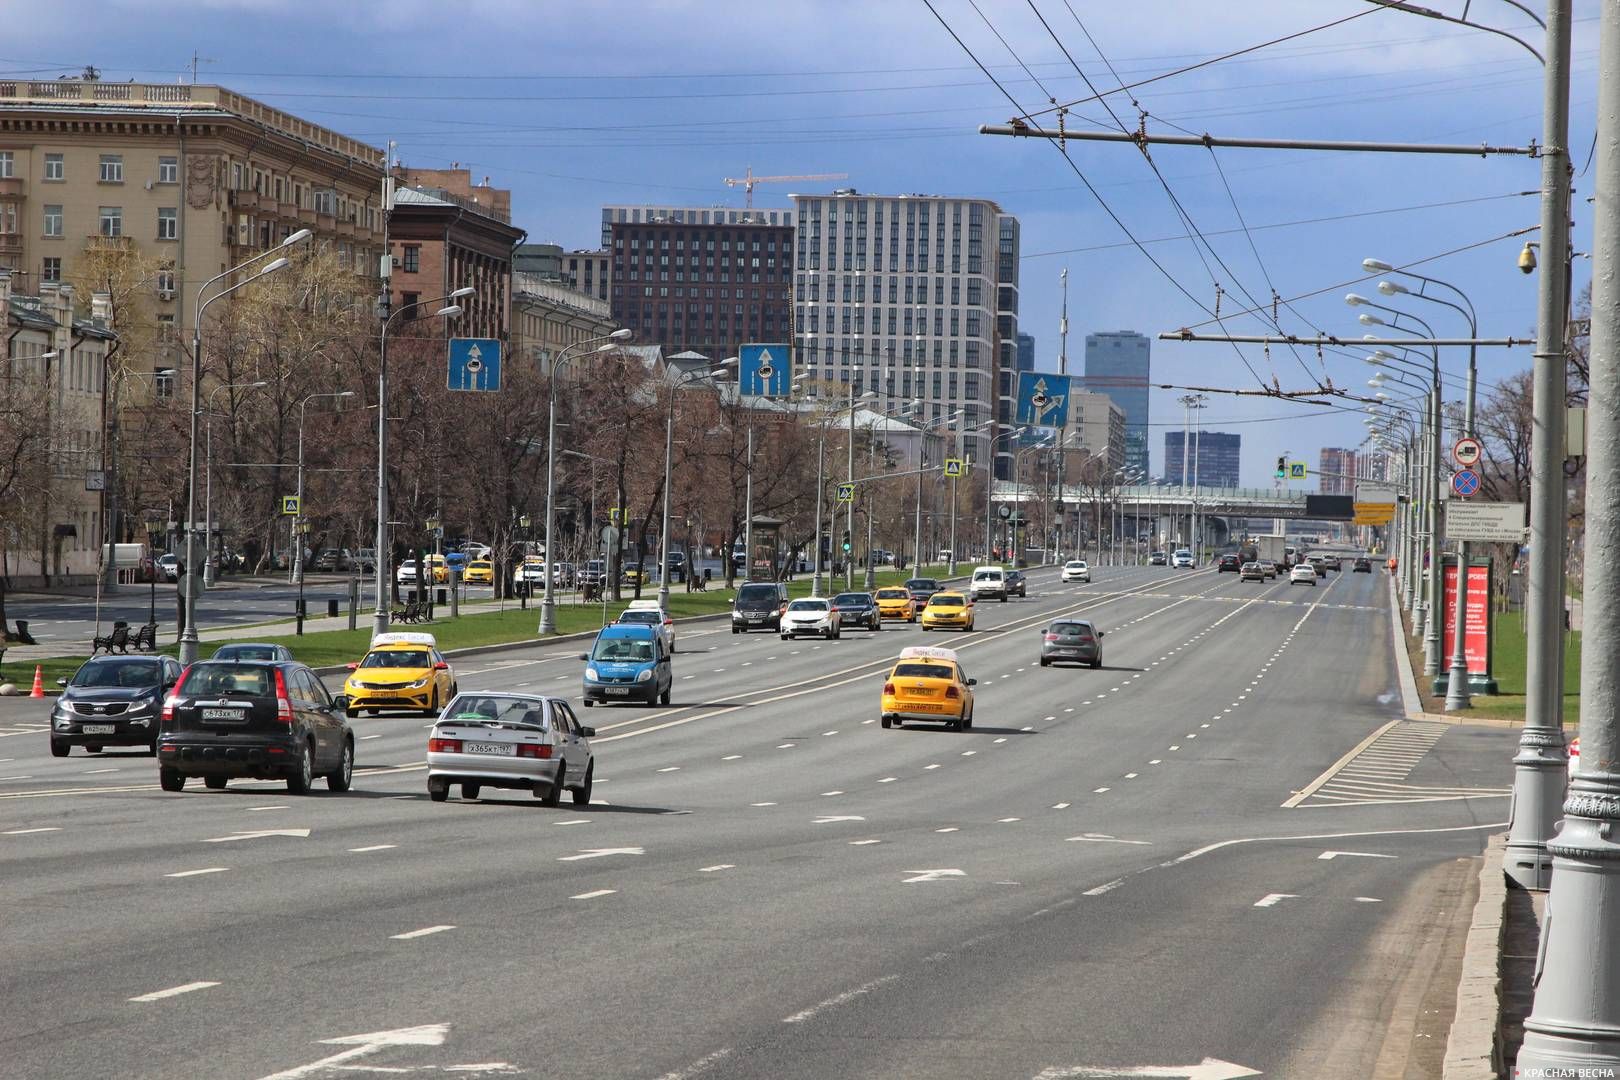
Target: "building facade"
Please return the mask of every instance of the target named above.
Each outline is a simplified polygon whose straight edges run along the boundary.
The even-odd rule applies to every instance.
[[[798,374],[844,389],[876,391],[888,412],[911,400],[920,400],[925,422],[953,415],[962,437],[957,452],[980,463],[989,460],[998,414],[1000,368],[1016,362],[1018,222],[989,200],[926,195],[872,196],[844,188],[829,195],[795,195],[794,306]],[[1011,450],[997,445],[997,462],[1010,471]]]
[[[1318,475],[1319,491],[1323,494],[1354,494],[1358,463],[1357,450],[1347,448],[1323,447],[1319,453]]]
[[[1183,461],[1187,462],[1187,483],[1202,488],[1234,488],[1240,486],[1241,434],[1213,431],[1165,432],[1164,441],[1166,467],[1164,473],[1166,484],[1179,487],[1183,473]],[[1184,438],[1187,448],[1184,454]]]
[[[606,337],[615,327],[607,302],[533,275],[516,273],[513,277],[511,352],[514,361],[538,365],[548,372],[552,362],[565,348],[593,338]]]
[[[611,302],[611,271],[613,259],[611,250],[578,250],[570,251],[560,257],[561,279],[571,290],[593,296],[604,302]]]
[[[692,350],[716,361],[734,355],[743,343],[789,341],[792,230],[786,226],[753,224],[685,224],[666,222],[612,225],[611,313],[620,326],[632,329],[638,342],[661,345],[666,355]]]
[[[601,221],[601,248],[611,251],[613,226],[630,224],[670,223],[688,225],[763,225],[793,227],[795,213],[793,209],[665,206],[640,204],[618,204],[603,206]]]
[[[1087,390],[1108,394],[1126,412],[1126,465],[1149,475],[1150,363],[1150,346],[1148,337],[1132,331],[1088,333],[1085,340],[1084,373],[1082,385]],[[1166,476],[1179,477],[1179,467],[1173,471],[1166,468]]]
[[[1127,437],[1128,429],[1125,411],[1108,395],[1089,391],[1076,391],[1071,394],[1069,410],[1069,445],[1078,449],[1069,451],[1072,460],[1065,465],[1079,463],[1096,454],[1105,454],[1103,460],[1110,470],[1128,469]]]
[[[1017,357],[1016,370],[1021,372],[1035,370],[1035,338],[1029,333],[1021,331],[1017,335]]]
[[[394,191],[394,205],[388,221],[388,241],[394,264],[390,281],[391,303],[395,310],[441,297],[463,287],[473,287],[474,294],[456,301],[464,310],[455,320],[438,320],[427,336],[509,339],[513,251],[526,234],[509,223],[509,210],[486,194],[483,202],[444,188],[402,187]],[[430,315],[427,307],[399,316],[403,322]]]

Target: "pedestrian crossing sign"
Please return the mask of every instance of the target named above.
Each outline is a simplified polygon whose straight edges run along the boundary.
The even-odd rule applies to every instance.
[[[1307,480],[1307,464],[1302,461],[1291,461],[1288,466],[1288,480]]]
[[[837,486],[836,495],[837,501],[841,503],[848,503],[853,501],[855,488],[854,483],[841,483]]]
[[[296,495],[282,496],[282,514],[285,516],[297,516],[300,512],[300,497]]]
[[[956,459],[946,459],[944,463],[944,475],[947,477],[958,477],[963,475],[963,463],[962,459]]]

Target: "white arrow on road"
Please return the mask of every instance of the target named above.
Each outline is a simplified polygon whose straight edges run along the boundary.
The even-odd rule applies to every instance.
[[[640,847],[618,847],[620,848],[586,849],[575,855],[560,857],[558,861],[575,861],[598,858],[616,855],[645,855],[645,850]]]
[[[352,1048],[314,1062],[267,1076],[261,1080],[301,1080],[391,1046],[442,1046],[449,1031],[449,1024],[432,1024],[321,1040],[323,1044],[345,1046]]]
[[[866,820],[864,817],[851,815],[831,815],[816,818],[812,823],[817,824],[823,824],[850,821],[862,821]]]
[[[1089,1066],[1048,1068],[1037,1075],[1035,1080],[1076,1080],[1080,1078],[1126,1077],[1152,1077],[1183,1078],[1187,1080],[1231,1080],[1262,1075],[1260,1071],[1255,1070],[1223,1060],[1206,1057],[1199,1064],[1182,1066],[1101,1067]]]
[[[1332,860],[1340,856],[1364,857],[1373,858],[1395,859],[1399,856],[1386,854],[1350,851],[1327,850],[1318,856],[1318,860]]]
[[[914,870],[904,872],[915,876],[903,879],[903,883],[933,882],[950,877],[965,877],[964,870],[951,868],[949,869]]]
[[[233,835],[205,839],[201,842],[213,843],[281,836],[283,837],[308,838],[311,832],[307,827],[302,829],[282,829],[241,832]]]

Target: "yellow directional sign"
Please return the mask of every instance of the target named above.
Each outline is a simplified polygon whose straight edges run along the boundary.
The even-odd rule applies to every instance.
[[[947,477],[958,477],[964,474],[963,460],[953,458],[944,460],[944,475]]]
[[[285,516],[297,516],[300,512],[300,497],[296,495],[282,496],[282,514]]]
[[[1389,524],[1393,521],[1396,508],[1393,503],[1371,503],[1355,502],[1354,507],[1353,525],[1373,525],[1380,526]]]

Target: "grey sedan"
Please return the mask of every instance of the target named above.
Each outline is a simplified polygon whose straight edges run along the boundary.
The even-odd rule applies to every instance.
[[[1043,641],[1039,661],[1042,668],[1057,662],[1067,662],[1087,664],[1093,668],[1100,668],[1102,664],[1101,640],[1105,633],[1087,621],[1074,619],[1059,619],[1050,624],[1043,632]]]
[[[566,788],[576,805],[590,804],[595,767],[589,740],[596,731],[579,723],[564,699],[526,694],[493,692],[457,694],[434,725],[428,741],[427,786],[432,801],[445,801],[452,783],[460,786],[463,800],[477,800],[483,787],[529,790],[548,805],[556,806]]]

